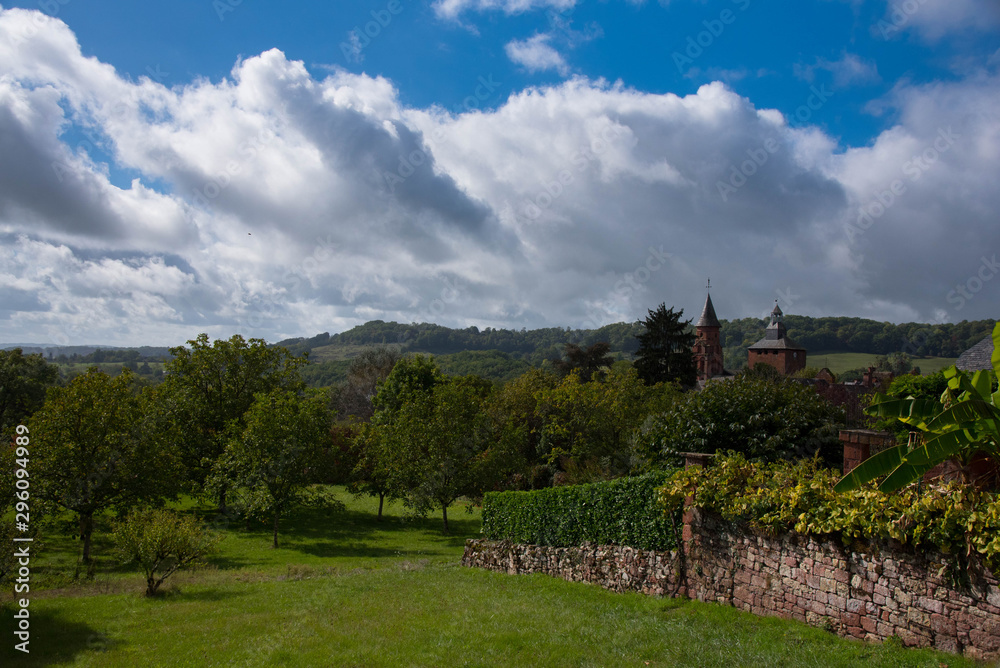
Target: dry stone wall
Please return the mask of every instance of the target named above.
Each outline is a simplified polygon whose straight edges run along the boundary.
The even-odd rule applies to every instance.
[[[676,595],[680,560],[676,552],[645,550],[630,547],[587,544],[577,547],[556,547],[516,544],[504,541],[468,540],[462,560],[462,565],[515,574],[542,573],[572,581],[589,582],[614,591],[636,591],[653,595]]]
[[[944,560],[932,553],[914,554],[897,545],[865,545],[846,550],[840,543],[792,533],[778,536],[767,536],[744,530],[707,513],[697,510],[687,513],[685,554],[640,550],[630,547],[589,545],[559,548],[477,540],[468,541],[462,564],[510,573],[544,573],[570,580],[589,582],[617,591],[633,590],[656,595],[678,595],[730,605],[759,615],[792,618],[829,629],[843,636],[879,641],[894,635],[910,646],[927,646],[984,659],[1000,659],[1000,591],[997,579],[987,571],[973,567],[962,586],[952,585],[946,572],[939,574]]]

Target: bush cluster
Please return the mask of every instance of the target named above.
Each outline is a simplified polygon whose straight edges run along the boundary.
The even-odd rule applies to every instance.
[[[889,494],[868,487],[844,493],[832,491],[840,472],[821,466],[817,459],[764,464],[749,462],[742,454],[730,453],[707,468],[692,468],[675,472],[659,492],[660,502],[668,514],[676,513],[686,496],[692,496],[694,505],[718,514],[727,520],[745,524],[757,530],[773,534],[793,530],[798,533],[839,537],[846,546],[854,540],[892,540],[915,547],[933,547],[959,562],[976,552],[993,572],[1000,572],[1000,504],[995,494],[957,483],[913,485]]]
[[[676,548],[680,521],[679,509],[675,509],[673,514],[663,512],[657,501],[657,490],[667,482],[671,472],[654,472],[645,475],[589,484],[550,488],[527,492],[491,492],[484,496],[482,518],[485,537],[492,540],[507,540],[515,543],[557,546],[576,546],[586,542],[629,546],[645,549],[668,550]]]

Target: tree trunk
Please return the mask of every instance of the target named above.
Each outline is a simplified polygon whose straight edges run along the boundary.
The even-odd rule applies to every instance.
[[[379,494],[379,503],[377,519],[379,522],[382,520],[383,510],[383,505],[385,494],[381,492]]]
[[[82,563],[89,564],[91,560],[90,556],[93,527],[93,513],[89,512],[85,514],[80,514],[79,520],[80,536],[83,543],[83,548]]]
[[[278,548],[278,538],[279,518],[279,514],[276,510],[274,514],[273,529],[273,548]]]
[[[449,533],[448,519],[447,510],[447,505],[443,503],[442,507],[443,511],[443,519],[444,533],[447,534]]]
[[[225,515],[227,514],[226,501],[226,496],[227,490],[224,485],[219,492],[218,499],[218,510],[220,514]]]

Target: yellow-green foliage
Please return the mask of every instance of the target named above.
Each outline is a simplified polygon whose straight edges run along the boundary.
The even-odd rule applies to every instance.
[[[731,521],[745,523],[758,530],[775,533],[792,530],[804,534],[840,536],[846,546],[854,539],[871,540],[891,539],[915,547],[932,546],[944,553],[964,558],[976,551],[994,572],[1000,564],[1000,502],[994,494],[956,483],[922,485],[912,484],[896,492],[884,493],[868,486],[845,493],[833,492],[833,486],[841,476],[837,471],[821,467],[816,459],[765,464],[751,463],[741,454],[732,453],[707,468],[691,468],[677,471],[659,491],[660,504],[672,512],[690,495],[696,507],[712,511]]]

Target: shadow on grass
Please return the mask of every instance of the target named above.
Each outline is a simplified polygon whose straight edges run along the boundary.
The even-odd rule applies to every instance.
[[[154,596],[145,600],[157,602],[204,602],[213,603],[240,597],[246,596],[248,592],[244,591],[222,590],[213,589],[190,592],[183,587],[163,589]]]
[[[0,613],[3,617],[0,634],[4,639],[0,652],[0,666],[42,666],[75,662],[81,654],[104,651],[120,644],[86,623],[70,619],[58,612],[32,610],[30,616],[28,654],[15,649],[14,644],[21,641],[15,639],[14,608],[8,605],[0,608]]]
[[[444,535],[440,518],[433,516],[412,518],[386,514],[380,522],[373,513],[354,510],[334,512],[324,509],[303,508],[297,510],[279,522],[279,549],[299,552],[320,558],[359,557],[365,558],[423,556],[445,553],[464,546],[465,539],[479,536],[480,521],[474,518],[453,518],[449,520],[450,533]],[[272,537],[271,527],[259,521],[253,521],[248,530],[240,520],[228,529],[243,539],[259,540],[262,545],[270,545]],[[376,545],[382,537],[402,534],[420,534],[423,545],[418,549],[413,549],[411,545],[389,548]],[[217,555],[210,562],[221,569],[248,568],[256,563],[254,559],[239,556]]]

